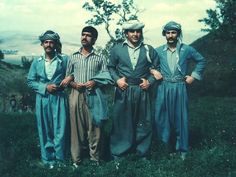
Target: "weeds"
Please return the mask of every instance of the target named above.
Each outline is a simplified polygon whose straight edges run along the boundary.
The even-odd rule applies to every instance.
[[[110,161],[106,157],[100,166],[93,166],[87,158],[78,169],[72,168],[71,162],[69,156],[65,164],[67,167],[58,167],[51,170],[38,165],[40,161],[40,152],[38,144],[38,137],[35,118],[33,114],[0,114],[0,176],[3,177],[105,177],[195,177],[233,177],[236,173],[236,150],[235,139],[236,131],[235,127],[236,123],[236,107],[235,109],[236,98],[222,98],[205,97],[197,99],[193,99],[190,104],[190,118],[189,122],[190,136],[190,151],[187,156],[186,160],[182,161],[178,154],[168,154],[164,145],[154,140],[151,151],[151,157],[148,161],[140,159],[133,154],[126,156],[119,161],[119,168],[116,168],[115,161]],[[108,139],[109,127],[111,122],[109,121],[106,126],[106,139]],[[103,148],[109,149],[107,144]],[[107,151],[103,154],[109,156]]]

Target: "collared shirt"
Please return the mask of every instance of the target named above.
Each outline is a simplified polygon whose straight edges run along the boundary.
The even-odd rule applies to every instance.
[[[128,47],[128,51],[129,55],[132,65],[132,66],[134,70],[137,63],[140,52],[140,48],[143,43],[144,42],[140,42],[140,43],[137,47],[133,48],[129,43],[127,40],[125,42],[124,40],[123,46],[125,43]]]
[[[97,74],[102,71],[107,71],[107,61],[103,55],[99,54],[93,49],[89,55],[85,56],[81,53],[82,48],[81,50],[73,54],[70,58],[67,69],[67,75],[73,75],[74,77],[74,81],[78,83],[84,83],[88,81]]]
[[[176,48],[174,51],[173,51],[168,48],[167,51],[167,61],[171,72],[173,75],[177,67],[178,56]]]
[[[57,58],[57,54],[53,59],[50,60],[45,58],[45,55],[43,59],[44,59],[45,63],[45,72],[48,79],[51,80],[56,70],[58,62]]]

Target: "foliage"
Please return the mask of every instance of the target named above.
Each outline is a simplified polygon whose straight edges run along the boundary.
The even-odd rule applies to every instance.
[[[0,60],[4,59],[4,54],[0,49]]]
[[[106,31],[109,36],[111,41],[117,41],[122,40],[123,36],[122,31],[120,28],[120,24],[121,26],[125,21],[132,20],[137,20],[138,18],[137,13],[138,15],[139,10],[134,6],[133,1],[134,0],[122,0],[122,4],[116,4],[108,0],[92,0],[92,5],[87,2],[83,5],[83,8],[90,12],[94,14],[92,18],[86,22],[87,24],[96,26],[99,25],[104,24],[105,26]],[[115,34],[112,34],[113,29],[111,28],[115,27],[111,25],[116,25]]]
[[[22,65],[24,69],[29,69],[33,60],[33,58],[30,59],[25,56],[22,56],[21,59]]]
[[[211,27],[203,30],[205,31],[208,31],[220,33],[221,35],[224,34],[225,36],[225,38],[231,38],[235,39],[236,37],[236,10],[235,12],[236,6],[236,0],[215,0],[217,4],[216,8],[215,10],[209,9],[206,11],[208,15],[208,18],[204,18],[199,20],[201,22],[205,23],[205,25]]]
[[[107,176],[112,177],[204,177],[230,177],[236,175],[236,165],[235,122],[236,110],[235,108],[236,98],[228,98],[202,97],[202,98],[191,100],[190,105],[190,152],[184,161],[180,159],[178,154],[166,154],[164,146],[158,142],[154,141],[151,151],[151,159],[148,161],[140,159],[133,154],[120,159],[118,169],[114,161],[103,161],[100,166],[93,166],[87,158],[78,169],[72,169],[71,162],[68,158],[65,167],[57,167],[51,170],[37,165],[40,157],[36,124],[33,114],[0,114],[0,174],[4,177],[22,177],[26,176],[33,177],[99,177]]]
[[[0,99],[0,110],[3,111],[7,111],[8,105],[7,106],[9,96],[13,94],[17,96],[18,97],[25,95],[30,95],[30,98],[26,100],[33,106],[34,105],[35,95],[32,91],[32,90],[27,87],[26,80],[26,76],[28,71],[21,67],[17,65],[10,64],[3,61],[1,61],[0,64],[0,78],[1,82],[0,93],[1,98]]]
[[[223,96],[236,96],[236,84],[234,84],[235,80],[236,70],[236,61],[235,59],[236,55],[236,51],[235,44],[235,40],[231,39],[225,39],[222,37],[218,37],[213,33],[209,33],[209,34],[197,40],[191,45],[195,48],[206,58],[207,62],[206,68],[204,74],[203,80],[199,82],[194,82],[194,84],[190,86],[191,91],[189,92],[192,94],[202,95]]]

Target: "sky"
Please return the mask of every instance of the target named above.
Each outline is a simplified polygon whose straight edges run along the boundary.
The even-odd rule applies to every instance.
[[[79,49],[80,43],[80,36],[82,28],[86,25],[85,22],[92,17],[92,14],[84,9],[82,7],[85,2],[91,2],[91,0],[0,0],[0,49],[6,49],[19,50],[19,55],[38,55],[43,52],[38,40],[38,36],[49,29],[59,33],[63,46],[64,53],[70,54]],[[188,44],[189,44],[207,33],[201,31],[201,29],[205,27],[203,23],[198,22],[198,20],[207,17],[206,9],[215,9],[216,4],[214,0],[142,0],[134,0],[134,4],[142,12],[138,14],[139,20],[145,24],[144,33],[145,42],[156,47],[164,43],[166,39],[161,35],[162,27],[169,21],[175,20],[182,25],[183,35],[184,36],[183,41]],[[99,35],[96,45],[103,47],[109,38],[105,30],[103,25],[97,27]],[[122,0],[110,0],[110,1],[120,3]]]

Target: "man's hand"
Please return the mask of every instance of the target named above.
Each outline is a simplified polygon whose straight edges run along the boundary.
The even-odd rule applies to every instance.
[[[187,75],[186,77],[185,75],[185,80],[187,84],[192,84],[194,82],[195,78],[191,76]]]
[[[96,85],[95,81],[91,80],[87,82],[83,85],[88,89],[91,89]]]
[[[50,93],[53,93],[57,91],[57,86],[54,84],[48,84],[46,88],[48,89],[46,90]]]
[[[74,89],[78,90],[83,87],[84,87],[86,86],[82,83],[77,83],[72,81],[71,83],[70,81],[70,86]]]
[[[125,90],[128,86],[127,82],[126,84],[126,79],[127,78],[123,77],[119,79],[118,78],[117,83],[118,87],[122,90]]]
[[[64,78],[60,84],[59,87],[65,87],[74,79],[73,76],[69,76],[65,78]]]
[[[149,81],[147,79],[141,78],[142,82],[143,81],[139,86],[144,90],[148,89],[150,85]]]
[[[154,69],[151,69],[150,72],[155,78],[157,80],[159,80],[163,78],[161,73],[158,71]]]

